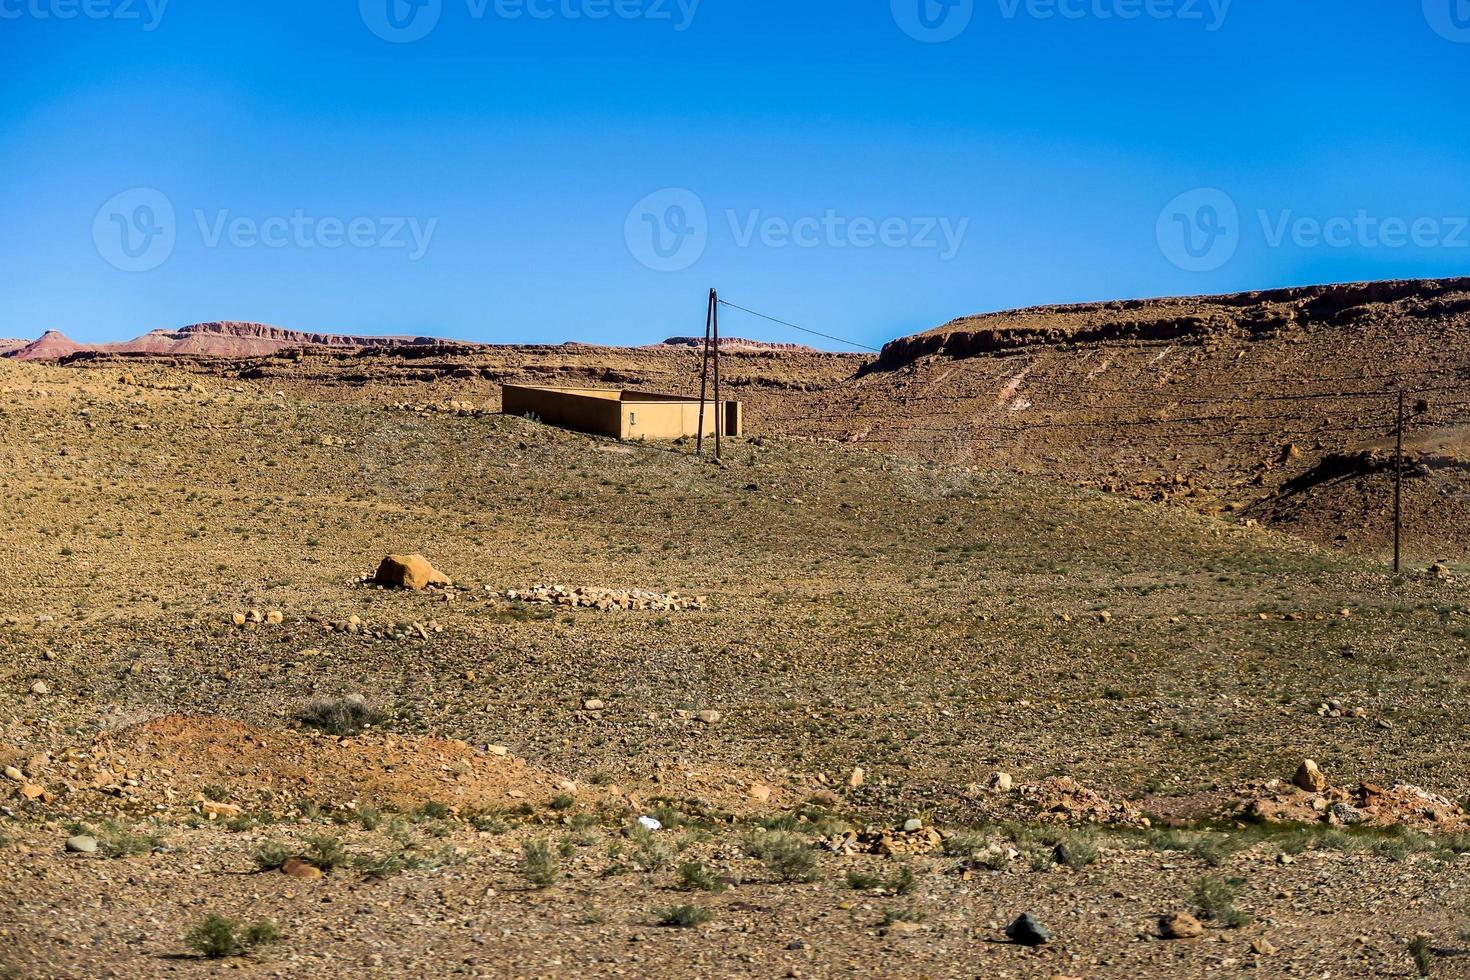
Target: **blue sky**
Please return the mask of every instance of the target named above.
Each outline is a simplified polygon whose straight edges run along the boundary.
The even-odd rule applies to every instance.
[[[81,340],[118,339],[207,319],[246,319],[305,329],[438,335],[480,341],[645,343],[702,330],[706,289],[780,318],[873,345],[970,313],[1034,304],[1236,290],[1327,281],[1470,274],[1470,0],[1271,0],[318,0],[0,0],[0,263],[0,336],[33,336],[53,327]],[[729,311],[725,332],[792,342],[813,338]]]

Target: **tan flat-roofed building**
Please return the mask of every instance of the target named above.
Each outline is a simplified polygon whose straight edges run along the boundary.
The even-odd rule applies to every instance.
[[[502,386],[502,410],[504,414],[519,416],[533,415],[545,423],[578,431],[626,440],[668,440],[699,435],[700,400],[676,396],[615,389],[528,386],[507,384]],[[743,412],[740,402],[706,400],[704,404],[704,436],[715,436],[717,425],[722,436],[743,435]]]

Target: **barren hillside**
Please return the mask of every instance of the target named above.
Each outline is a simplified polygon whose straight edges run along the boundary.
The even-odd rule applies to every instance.
[[[910,458],[1032,473],[1212,512],[1236,511],[1271,520],[1320,540],[1366,547],[1381,547],[1388,527],[1383,469],[1360,450],[1393,432],[1399,389],[1407,391],[1410,417],[1410,532],[1424,553],[1463,552],[1470,542],[1462,501],[1469,486],[1456,456],[1419,456],[1420,444],[1443,445],[1442,434],[1470,421],[1470,279],[1310,287],[1216,297],[1146,300],[1032,309],[967,318],[887,345],[879,359],[833,390],[793,399],[787,412],[772,411],[765,424],[788,434],[810,433]]]

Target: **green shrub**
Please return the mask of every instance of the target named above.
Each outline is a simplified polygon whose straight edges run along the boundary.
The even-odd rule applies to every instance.
[[[306,838],[307,857],[310,862],[323,871],[330,871],[349,862],[345,846],[337,836],[326,834],[317,834]]]
[[[1217,922],[1230,928],[1239,928],[1249,923],[1250,917],[1236,908],[1234,903],[1238,895],[1239,879],[1227,880],[1207,875],[1196,882],[1194,900],[1197,911],[1201,918]]]
[[[659,871],[671,865],[674,855],[670,846],[657,833],[639,824],[631,829],[629,835],[635,846],[631,859],[636,866],[645,871]]]
[[[329,735],[338,736],[353,736],[359,734],[367,727],[381,724],[383,717],[382,713],[371,707],[361,695],[350,695],[340,699],[315,701],[297,715],[298,720],[303,724]]]
[[[711,892],[722,892],[726,886],[724,881],[717,875],[698,862],[684,862],[678,866],[678,875],[681,887],[687,890],[697,890]]]
[[[712,919],[713,914],[709,909],[689,904],[685,904],[662,910],[658,913],[658,924],[663,927],[680,928],[690,928],[704,924]]]
[[[917,888],[917,879],[912,866],[906,864],[901,867],[896,875],[885,884],[886,889],[896,895],[904,896],[912,893]]]
[[[1432,975],[1436,954],[1428,937],[1420,935],[1409,941],[1408,948],[1413,959],[1418,977],[1427,978]]]
[[[217,914],[211,913],[187,933],[184,938],[187,945],[202,957],[217,958],[241,955],[258,946],[278,942],[280,938],[279,930],[268,920],[261,920],[244,927],[235,921]]]
[[[762,834],[753,839],[751,847],[754,855],[763,861],[766,867],[782,882],[810,882],[815,874],[816,854],[806,841],[795,835],[783,832]]]
[[[851,890],[864,891],[873,890],[883,885],[883,878],[876,874],[854,870],[849,870],[846,875],[846,884]]]
[[[1092,834],[1080,832],[1065,834],[1055,847],[1054,852],[1057,861],[1070,868],[1079,869],[1095,864],[1100,856],[1100,850]]]
[[[539,888],[545,888],[557,883],[561,874],[559,860],[546,840],[541,838],[526,841],[522,849],[522,875],[533,885]]]
[[[267,839],[257,849],[254,855],[254,860],[259,871],[272,871],[280,868],[289,858],[293,856],[293,852],[283,844],[273,839]]]

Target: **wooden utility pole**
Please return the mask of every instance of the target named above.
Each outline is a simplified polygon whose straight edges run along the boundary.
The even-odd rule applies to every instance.
[[[1405,417],[1405,394],[1401,389],[1398,394],[1396,437],[1394,508],[1394,573],[1401,573],[1402,499],[1403,463],[1403,444]]]
[[[715,427],[715,459],[719,462],[722,458],[722,433],[725,426],[726,409],[722,399],[721,392],[719,306],[717,291],[711,289],[711,298],[713,321],[714,393]]]
[[[707,383],[709,370],[711,333],[715,320],[718,299],[716,290],[711,288],[707,306],[707,315],[702,354],[699,414],[696,447],[696,453],[702,455]]]

